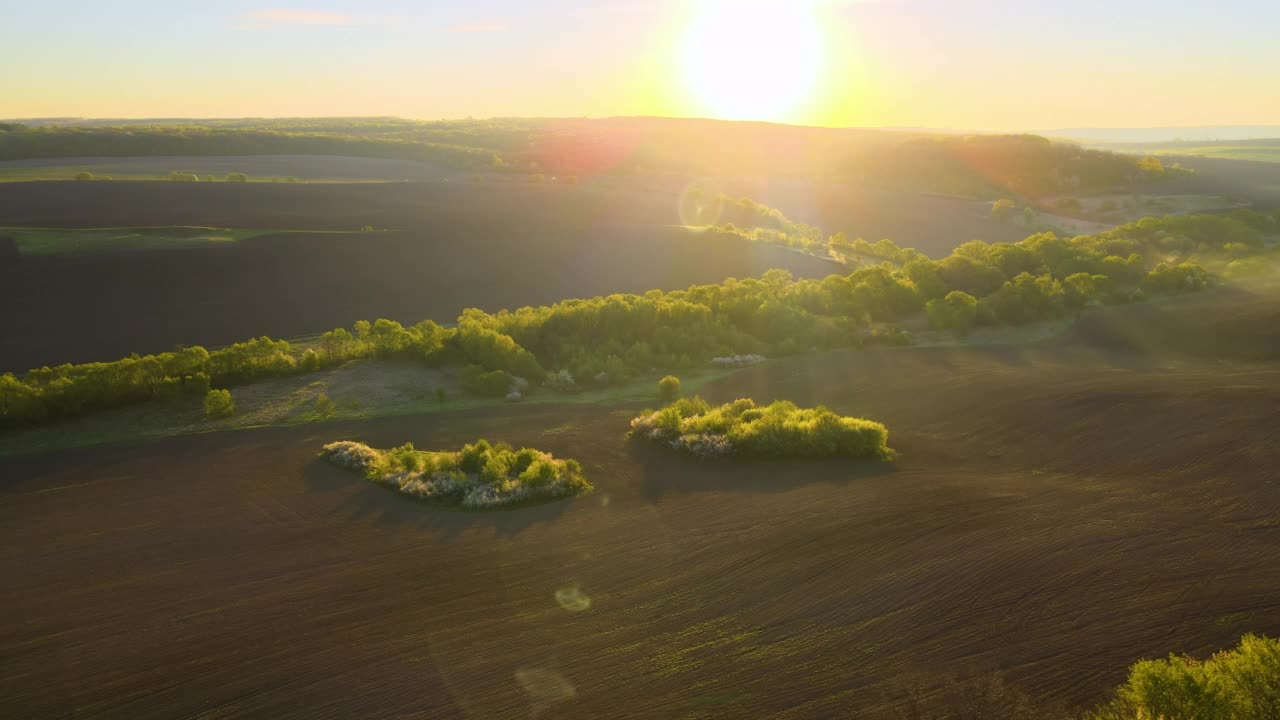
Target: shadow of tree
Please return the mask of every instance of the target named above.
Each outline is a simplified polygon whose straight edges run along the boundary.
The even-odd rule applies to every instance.
[[[639,492],[648,502],[656,502],[667,494],[683,494],[709,491],[767,493],[785,492],[803,484],[822,483],[837,485],[853,482],[863,478],[883,476],[895,472],[894,463],[870,459],[776,459],[755,461],[741,460],[697,460],[645,442],[630,442],[628,449],[629,459],[639,466]]]

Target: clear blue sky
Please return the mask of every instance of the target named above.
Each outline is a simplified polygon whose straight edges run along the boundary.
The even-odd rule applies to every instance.
[[[427,118],[475,116],[601,116],[619,114],[714,115],[718,107],[736,106],[770,119],[833,125],[909,125],[982,129],[1280,123],[1280,2],[1222,0],[1218,2],[1097,0],[1063,3],[1004,0],[740,0],[621,0],[616,2],[481,0],[469,2],[230,2],[74,0],[51,2],[0,0],[0,117],[93,116],[397,115]],[[762,43],[780,73],[768,82],[787,82],[800,33],[760,39],[761,29],[794,27],[797,16],[821,31],[820,66],[803,101],[789,107],[735,101],[734,93],[767,92],[745,76],[713,98],[687,82],[691,64],[742,57],[741,67],[757,74]]]

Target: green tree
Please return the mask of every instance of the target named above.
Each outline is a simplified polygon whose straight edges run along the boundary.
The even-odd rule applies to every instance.
[[[927,303],[926,310],[930,323],[935,329],[948,330],[960,337],[966,336],[972,329],[976,321],[978,309],[978,299],[961,291],[952,291],[942,299],[931,300]]]
[[[658,399],[665,402],[671,402],[680,396],[681,388],[681,381],[676,377],[672,375],[667,375],[658,382]]]
[[[1151,718],[1221,720],[1261,720],[1280,717],[1280,640],[1245,634],[1237,648],[1218,653],[1203,661],[1184,656],[1172,655],[1163,660],[1143,660],[1131,666],[1127,683],[1119,688],[1115,700],[1090,716],[1094,718]]]
[[[234,400],[229,390],[223,389],[214,389],[208,391],[205,396],[204,403],[205,417],[212,419],[227,417],[234,414],[236,409]]]
[[[991,210],[991,217],[996,220],[1001,221],[1006,221],[1012,218],[1017,208],[1017,204],[1013,200],[1006,198],[1001,198],[993,203]]]

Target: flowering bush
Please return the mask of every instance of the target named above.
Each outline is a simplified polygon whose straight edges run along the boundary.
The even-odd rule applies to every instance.
[[[892,458],[892,450],[886,445],[888,432],[884,425],[870,420],[841,416],[823,407],[804,409],[782,400],[761,408],[750,399],[742,399],[714,408],[699,397],[680,400],[657,411],[647,411],[633,420],[631,437],[664,443],[675,449],[698,457],[715,458],[737,455],[756,457],[824,457],[835,456]]]
[[[741,355],[737,355],[718,357],[712,358],[711,363],[718,367],[742,367],[755,364],[762,362],[766,359],[763,355],[755,354],[745,354]]]
[[[491,508],[589,493],[594,489],[586,480],[580,464],[574,460],[560,460],[544,452],[527,448],[516,450],[505,444],[493,445],[483,439],[454,452],[434,452],[417,450],[410,444],[388,450],[378,450],[356,442],[345,441],[325,444],[322,454],[336,464],[362,473],[371,480],[414,497],[458,504],[469,509]]]
[[[577,385],[574,377],[568,370],[562,369],[561,370],[548,376],[544,382],[544,386],[552,390],[564,392],[571,391],[577,389]]]
[[[347,469],[362,472],[368,472],[378,465],[382,460],[382,453],[364,444],[350,441],[341,441],[324,445],[323,454],[336,464]]]

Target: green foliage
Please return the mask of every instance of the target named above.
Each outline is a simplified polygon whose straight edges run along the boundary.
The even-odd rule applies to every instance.
[[[739,235],[754,241],[808,250],[815,250],[825,247],[824,236],[822,229],[792,220],[779,211],[745,197],[736,199],[721,195],[713,202],[725,224],[716,228],[722,232]]]
[[[790,402],[780,401],[760,408],[751,399],[742,399],[714,408],[699,397],[679,400],[657,411],[646,411],[632,421],[632,436],[667,444],[679,450],[702,457],[720,457],[732,455],[759,458],[840,456],[890,458],[893,454],[887,445],[888,431],[882,424],[858,418],[840,416],[826,408],[802,409]]]
[[[457,331],[452,336],[451,347],[455,348],[463,359],[485,368],[504,371],[532,382],[541,382],[546,373],[532,353],[517,344],[510,335],[487,328],[478,323],[468,322],[468,315],[464,315]]]
[[[1013,218],[1018,206],[1013,200],[1006,198],[1001,198],[994,202],[990,212],[992,218],[999,221],[1007,221]]]
[[[1106,275],[1081,272],[1069,276],[1062,280],[1063,296],[1063,302],[1068,309],[1078,310],[1099,299],[1110,283],[1110,279]]]
[[[0,428],[27,426],[154,399],[191,394],[204,394],[212,384],[230,386],[330,367],[355,359],[374,357],[435,360],[444,354],[444,343],[449,333],[431,320],[406,328],[393,321],[383,320],[361,324],[367,331],[358,339],[342,327],[323,334],[314,347],[298,348],[285,341],[262,337],[210,352],[199,346],[174,352],[128,358],[110,363],[69,364],[32,370],[20,378],[8,373],[0,377]]]
[[[199,182],[199,177],[195,173],[175,170],[170,173],[169,177],[170,181],[183,182]]]
[[[248,182],[248,177],[245,173],[239,172],[229,172],[226,177],[226,182],[235,183],[244,183]]]
[[[667,402],[673,401],[680,396],[681,384],[680,379],[672,375],[667,375],[658,381],[658,396],[659,400]]]
[[[338,412],[335,403],[329,398],[327,394],[321,393],[316,397],[314,405],[314,411],[319,417],[326,418],[333,417]]]
[[[1176,265],[1161,263],[1147,275],[1144,287],[1148,291],[1172,294],[1199,291],[1208,285],[1208,273],[1200,265],[1192,263],[1183,263]]]
[[[474,394],[492,397],[505,397],[510,391],[514,382],[514,376],[504,370],[487,371],[480,365],[471,364],[463,367],[459,373],[459,381],[463,389]]]
[[[593,490],[577,460],[555,458],[548,453],[529,448],[515,449],[504,443],[494,444],[481,439],[455,452],[435,452],[418,450],[411,443],[385,451],[348,441],[327,444],[322,454],[337,464],[363,473],[373,481],[390,486],[410,496],[456,504],[472,509],[494,508],[588,493]]]
[[[978,312],[978,300],[971,295],[958,290],[948,293],[944,299],[930,300],[925,308],[931,324],[935,329],[946,330],[962,337],[968,334],[972,329],[976,321]]]
[[[868,342],[911,342],[907,334],[887,326],[925,310],[936,327],[963,333],[973,324],[1024,323],[1056,318],[1094,302],[1128,302],[1150,294],[1192,292],[1208,285],[1208,273],[1192,260],[1159,263],[1148,273],[1147,257],[1216,257],[1230,243],[1235,259],[1227,271],[1242,274],[1266,269],[1261,227],[1274,227],[1273,216],[1243,212],[1225,216],[1182,215],[1145,219],[1101,233],[1067,238],[1041,232],[1016,243],[967,242],[939,262],[884,241],[865,248],[903,262],[899,270],[886,263],[819,280],[795,279],[785,272],[674,291],[568,300],[551,306],[488,313],[475,309],[465,311],[451,330],[430,321],[407,327],[386,319],[357,322],[354,333],[341,328],[326,332],[309,348],[263,337],[211,352],[199,348],[103,363],[43,368],[0,380],[0,427],[24,426],[151,399],[320,369],[363,358],[396,358],[463,367],[462,378],[469,391],[493,396],[506,394],[517,377],[542,385],[548,367],[566,370],[572,377],[617,382],[642,374],[709,363],[713,358],[749,354],[782,354]],[[977,316],[970,319],[968,296],[977,300]]]
[[[1244,278],[1260,276],[1272,272],[1275,268],[1275,262],[1266,258],[1256,256],[1251,258],[1236,260],[1228,263],[1224,270],[1224,274],[1230,278]]]
[[[1029,273],[1023,273],[1005,284],[999,290],[983,300],[981,310],[997,322],[1009,324],[1018,324],[1056,318],[1062,314],[1064,305],[1062,284],[1048,274],[1034,276]]]
[[[235,402],[229,390],[223,389],[212,389],[207,392],[204,399],[204,411],[207,418],[214,419],[232,416],[235,412]]]
[[[87,171],[83,171],[76,174],[75,180],[80,181],[92,181],[96,179],[93,173]]]
[[[1194,718],[1198,720],[1267,720],[1280,716],[1280,640],[1245,634],[1237,648],[1217,653],[1207,660],[1200,661],[1184,656],[1170,655],[1166,660],[1143,660],[1131,666],[1127,683],[1120,687],[1114,700],[1090,716],[1099,720],[1106,718]]]

